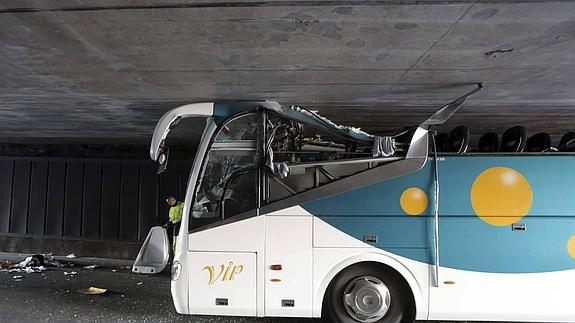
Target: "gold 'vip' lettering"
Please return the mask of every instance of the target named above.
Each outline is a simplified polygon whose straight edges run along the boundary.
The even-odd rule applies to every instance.
[[[212,265],[206,266],[202,269],[202,271],[206,270],[209,275],[209,285],[213,285],[217,280],[226,281],[230,281],[235,279],[235,275],[239,274],[243,271],[244,267],[243,265],[236,265],[231,261],[227,264],[220,264],[219,271],[216,276],[216,266]]]

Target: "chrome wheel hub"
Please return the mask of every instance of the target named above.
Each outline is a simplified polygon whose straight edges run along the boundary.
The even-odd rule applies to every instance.
[[[371,276],[361,276],[349,282],[346,287],[343,294],[343,301],[347,312],[354,320],[361,322],[374,322],[384,317],[388,311],[391,303],[391,298],[389,290],[385,284],[378,278]]]

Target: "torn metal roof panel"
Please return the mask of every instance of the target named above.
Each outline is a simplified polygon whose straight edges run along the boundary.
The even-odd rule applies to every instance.
[[[349,126],[338,125],[326,118],[305,108],[294,106],[290,106],[286,107],[282,106],[281,111],[282,114],[287,117],[306,124],[319,128],[336,135],[347,137],[353,140],[362,141],[373,141],[373,135],[367,133],[358,128]]]
[[[310,126],[318,128],[335,135],[343,136],[352,140],[363,141],[373,141],[373,135],[367,133],[356,127],[335,124],[330,120],[320,115],[305,108],[297,106],[283,106],[274,101],[250,101],[240,102],[224,101],[222,102],[215,102],[213,115],[218,119],[224,120],[236,114],[259,108],[264,108],[277,113],[283,116]]]

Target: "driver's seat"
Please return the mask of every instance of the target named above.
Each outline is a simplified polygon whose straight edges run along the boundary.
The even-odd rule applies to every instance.
[[[222,210],[224,219],[256,208],[256,201],[257,197],[256,192],[256,170],[254,169],[241,174],[237,179],[226,185],[226,191],[230,192],[229,196],[223,201],[223,210]]]

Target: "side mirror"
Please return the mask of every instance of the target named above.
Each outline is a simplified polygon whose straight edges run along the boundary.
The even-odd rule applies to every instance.
[[[169,258],[169,242],[166,229],[160,226],[156,226],[151,228],[149,233],[141,248],[133,265],[132,270],[134,273],[155,274],[161,272],[165,267]]]

